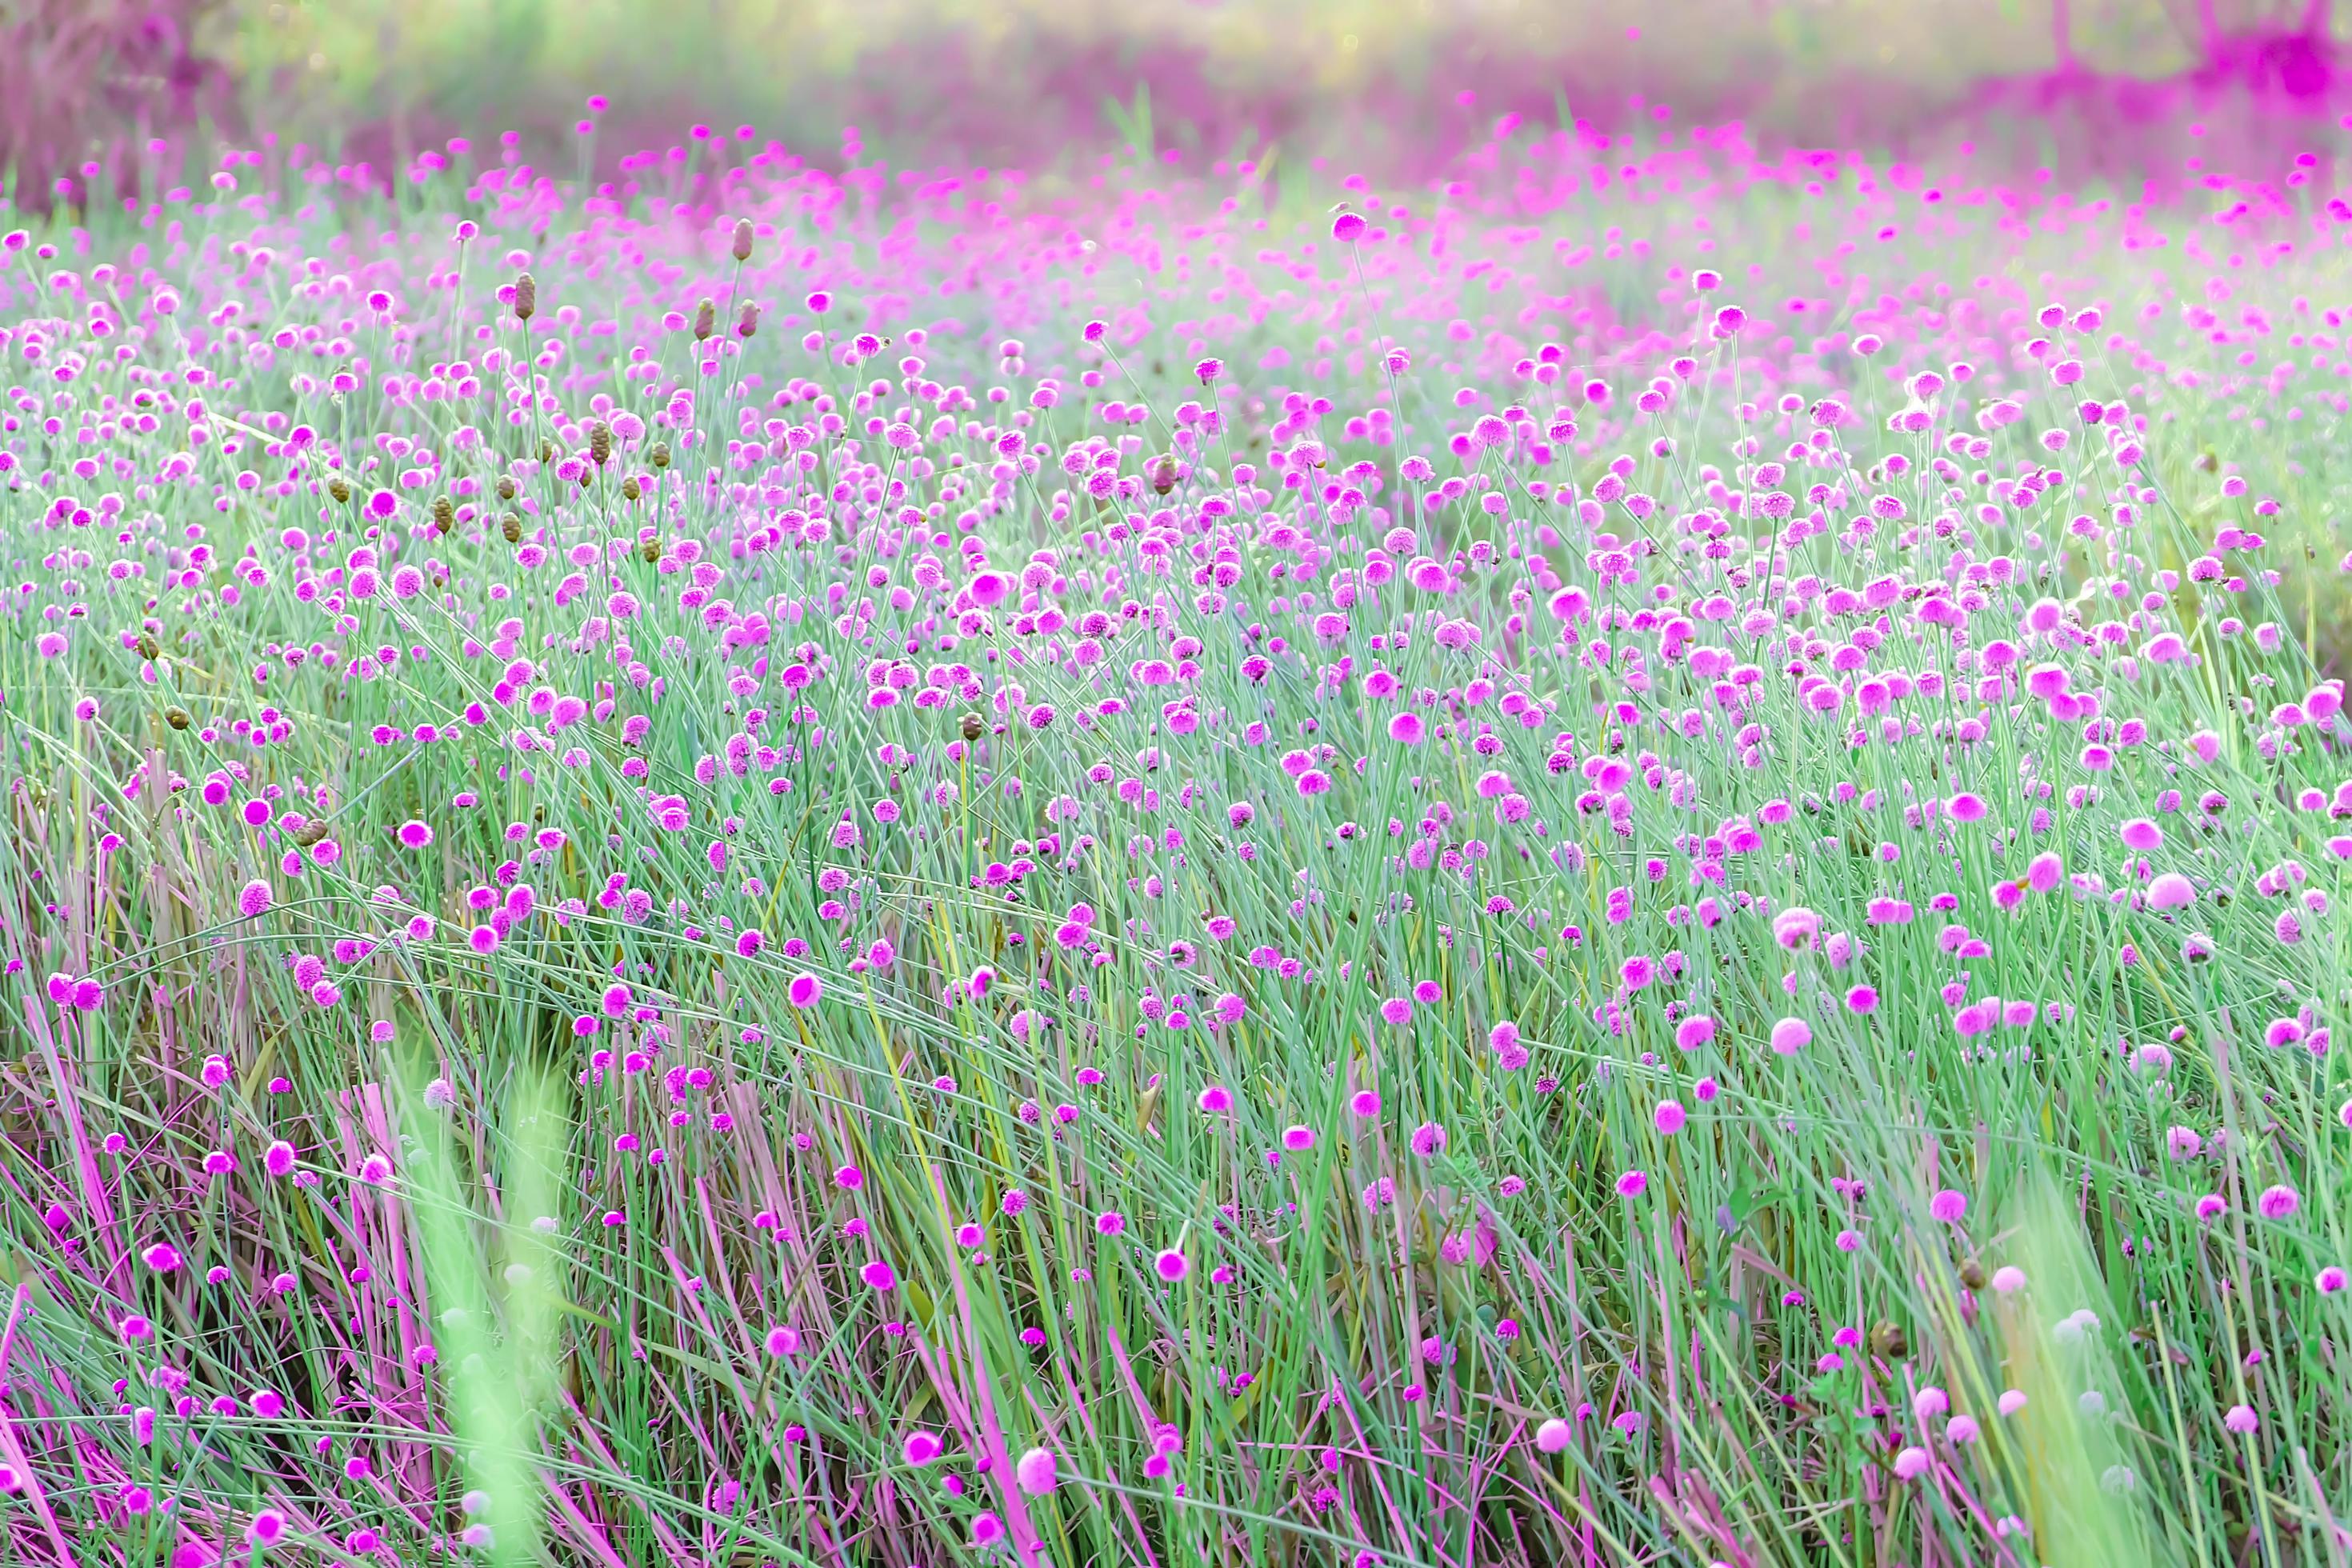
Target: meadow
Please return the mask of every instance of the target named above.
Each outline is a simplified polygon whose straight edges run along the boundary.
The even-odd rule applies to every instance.
[[[2336,126],[2258,168],[2183,163],[2161,200],[1951,148],[1936,162],[1773,150],[1659,114],[1635,134],[1500,118],[1425,181],[1147,148],[1045,170],[891,167],[847,133],[820,159],[725,125],[597,165],[580,153],[455,139],[386,170],[273,141],[216,158],[158,139],[123,204],[63,202],[0,237],[5,979],[0,1193],[13,1289],[0,1337],[0,1556],[37,1563],[888,1564],[2341,1564],[2352,1552],[2352,1082],[2330,1046],[2347,981],[2344,441],[2352,353]]]

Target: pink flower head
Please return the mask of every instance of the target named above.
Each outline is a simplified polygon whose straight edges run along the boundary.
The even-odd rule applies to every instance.
[[[1045,1496],[1054,1492],[1057,1483],[1055,1456],[1048,1449],[1041,1447],[1029,1449],[1016,1461],[1015,1473],[1017,1481],[1023,1491],[1032,1496]]]
[[[1811,910],[1800,906],[1784,909],[1772,918],[1771,929],[1774,941],[1785,950],[1801,951],[1811,948],[1819,933],[1821,921],[1819,916]]]

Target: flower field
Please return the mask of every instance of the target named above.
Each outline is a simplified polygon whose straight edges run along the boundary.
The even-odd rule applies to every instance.
[[[2146,201],[1976,160],[1781,153],[1660,120],[1639,137],[1503,121],[1433,181],[1131,155],[1051,177],[802,156],[745,127],[624,158],[609,180],[457,140],[392,174],[278,144],[159,176],[150,200],[11,219],[0,278],[0,777],[6,779],[0,1182],[11,1290],[0,1339],[0,1559],[32,1563],[804,1565],[2342,1564],[2352,1552],[2352,1081],[2331,1041],[2347,996],[2345,487],[2352,309],[2333,143]]]

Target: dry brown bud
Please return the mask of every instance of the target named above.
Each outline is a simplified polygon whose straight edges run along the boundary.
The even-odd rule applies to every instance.
[[[536,312],[536,285],[533,276],[526,271],[519,276],[514,285],[513,304],[515,313],[519,321],[528,322]]]
[[[518,544],[521,542],[523,531],[520,517],[513,513],[507,513],[502,518],[500,527],[501,535],[509,544]]]

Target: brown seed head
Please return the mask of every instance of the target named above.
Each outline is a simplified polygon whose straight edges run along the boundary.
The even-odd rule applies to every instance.
[[[521,521],[518,515],[509,512],[502,517],[500,527],[501,535],[509,544],[518,544],[521,542],[523,531]]]
[[[184,731],[189,728],[192,721],[191,714],[184,708],[174,705],[165,709],[163,716],[166,724],[175,731]]]
[[[436,533],[446,534],[453,529],[455,521],[455,507],[450,498],[445,495],[435,499],[431,508],[432,523]]]
[[[976,742],[983,732],[986,724],[980,714],[968,712],[961,718],[960,729],[963,739],[967,742]]]
[[[592,460],[601,467],[610,460],[613,448],[613,431],[602,419],[592,422],[589,431],[589,449]]]
[[[519,275],[514,286],[513,308],[519,321],[528,322],[536,312],[536,285],[533,276],[527,271]]]
[[[497,482],[496,492],[501,501],[510,501],[515,499],[518,488],[515,479],[510,476],[501,476]]]
[[[346,480],[338,475],[330,478],[327,484],[328,492],[337,503],[348,503],[352,498],[352,489]]]
[[[624,479],[621,489],[624,500],[632,502],[639,500],[642,495],[642,487],[637,477],[632,475]]]
[[[649,460],[653,468],[657,471],[664,470],[669,466],[671,456],[667,443],[656,442],[649,453]]]
[[[142,632],[136,639],[134,647],[142,658],[152,661],[160,656],[160,644],[152,633]]]

